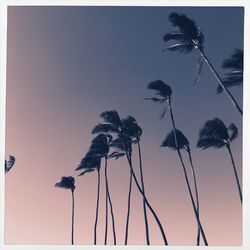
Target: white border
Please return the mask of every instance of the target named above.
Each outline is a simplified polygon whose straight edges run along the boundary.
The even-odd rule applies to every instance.
[[[249,124],[250,122],[250,79],[249,75],[250,55],[249,47],[250,41],[250,27],[249,23],[250,19],[250,0],[162,0],[105,0],[105,2],[101,0],[1,0],[0,5],[0,113],[1,117],[0,122],[0,166],[4,165],[5,124],[6,78],[6,57],[7,23],[7,6],[40,6],[45,5],[49,6],[53,5],[74,6],[154,6],[204,6],[241,6],[245,8],[244,45],[244,76],[243,99],[244,112],[243,121],[243,192],[244,196],[243,209],[243,246],[199,246],[199,249],[214,250],[250,250],[250,192],[250,128]],[[153,250],[167,248],[164,246],[109,246],[88,246],[42,245],[4,245],[4,225],[3,221],[4,215],[4,168],[1,166],[0,171],[0,250],[45,250],[93,249],[99,250],[104,249],[147,249],[149,248]],[[168,249],[178,250],[195,249],[195,246],[167,246]]]

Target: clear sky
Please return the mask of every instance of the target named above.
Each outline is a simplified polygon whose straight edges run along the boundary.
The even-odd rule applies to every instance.
[[[116,109],[122,118],[132,114],[143,129],[142,142],[143,166],[147,196],[160,217],[171,245],[195,245],[196,223],[186,188],[179,160],[175,151],[159,147],[165,136],[172,129],[169,114],[162,120],[159,119],[162,107],[142,99],[153,95],[146,87],[151,80],[161,79],[170,85],[173,91],[173,106],[177,127],[186,135],[190,143],[197,175],[200,198],[201,219],[210,245],[238,245],[242,243],[242,212],[229,155],[224,148],[217,150],[211,149],[203,151],[196,148],[199,130],[208,119],[219,117],[228,125],[233,122],[239,127],[239,138],[231,144],[240,178],[242,171],[242,119],[224,94],[216,95],[216,81],[205,64],[199,86],[193,85],[197,70],[198,54],[182,55],[161,51],[167,47],[162,40],[163,35],[173,29],[167,17],[171,11],[181,12],[192,18],[201,26],[205,36],[205,52],[221,76],[226,72],[220,68],[222,61],[230,56],[234,48],[243,48],[243,8],[207,8],[129,7],[8,7],[7,87],[6,158],[10,153],[16,156],[16,165],[6,176],[5,244],[70,244],[71,204],[70,191],[57,189],[53,186],[63,176],[71,175],[76,177],[76,211],[75,238],[76,244],[92,244],[96,200],[97,176],[94,172],[79,178],[74,170],[87,151],[92,138],[91,131],[94,126],[101,121],[99,114],[106,110]],[[118,244],[124,244],[124,238],[129,172],[126,159],[110,160],[109,167],[110,192],[112,197],[117,228]],[[145,235],[141,197],[133,187],[131,219],[129,231],[129,244],[145,244]],[[104,234],[104,180],[102,175],[101,191],[100,220],[98,228],[98,244],[103,244]],[[151,244],[162,244],[161,236],[151,216],[149,215]],[[233,88],[232,92],[242,107],[242,88]],[[138,171],[136,150],[134,150],[135,167]],[[113,243],[111,230],[109,236],[109,243]]]

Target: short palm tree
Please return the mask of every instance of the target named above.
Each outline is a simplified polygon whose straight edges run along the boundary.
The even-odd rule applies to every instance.
[[[243,80],[243,50],[239,49],[235,49],[230,58],[223,61],[222,66],[225,69],[227,69],[231,71],[227,72],[223,80],[224,85],[228,88],[235,86],[242,86]],[[217,92],[218,94],[223,92],[223,90],[221,86],[219,84],[217,87]]]
[[[176,29],[173,31],[164,35],[163,39],[166,43],[172,40],[176,42],[176,43],[168,47],[167,50],[172,51],[176,51],[185,54],[187,54],[195,50],[199,52],[201,57],[200,58],[199,71],[198,76],[196,80],[196,84],[199,80],[203,61],[207,64],[210,70],[218,82],[220,86],[224,91],[230,100],[237,110],[241,115],[243,114],[242,110],[231,93],[229,91],[217,72],[207,57],[204,51],[204,35],[201,29],[193,20],[189,19],[186,15],[173,12],[171,12],[169,16],[169,20]]]
[[[238,134],[238,130],[235,124],[232,123],[228,128],[227,128],[223,122],[223,121],[218,118],[215,118],[211,120],[208,120],[202,128],[199,133],[199,139],[197,145],[197,147],[204,149],[211,148],[209,147],[219,148],[226,147],[230,156],[233,169],[236,180],[236,182],[241,203],[242,203],[242,193],[241,189],[238,175],[231,149],[231,142],[237,138]]]
[[[7,160],[5,160],[5,173],[9,172],[11,168],[12,168],[15,163],[16,160],[14,156],[10,155],[9,154],[9,159]]]
[[[88,151],[84,158],[81,161],[79,165],[76,169],[76,171],[81,170],[83,170],[83,172],[78,175],[81,176],[85,174],[86,173],[91,172],[96,170],[97,172],[97,194],[96,209],[96,213],[94,227],[94,245],[96,245],[97,241],[97,228],[99,211],[99,207],[100,189],[100,173],[101,159],[102,158],[98,157],[90,151]]]
[[[134,172],[132,162],[130,159],[129,152],[126,146],[125,146],[127,138],[127,136],[125,135],[123,127],[122,122],[117,111],[113,110],[114,111],[107,111],[103,112],[100,116],[104,119],[104,123],[97,125],[95,129],[98,132],[111,133],[115,133],[120,139],[124,149],[125,149],[125,154],[127,158],[132,176],[135,182],[136,186],[143,197],[147,206],[152,214],[160,230],[165,245],[168,245],[167,239],[164,230],[158,217],[154,210],[147,199],[144,192],[140,186],[140,185]]]
[[[56,187],[62,188],[65,189],[70,189],[72,194],[72,221],[71,238],[71,243],[73,246],[74,242],[74,197],[75,183],[75,179],[71,176],[67,176],[69,177],[62,177],[60,182],[56,183],[55,186]]]
[[[156,92],[157,97],[148,98],[144,98],[147,100],[151,100],[157,103],[163,104],[167,103],[163,110],[161,117],[162,119],[165,115],[167,110],[167,108],[169,108],[171,120],[172,121],[173,133],[176,147],[179,158],[181,162],[182,170],[183,170],[186,183],[193,208],[196,219],[200,229],[203,240],[205,245],[209,245],[208,244],[205,233],[201,224],[193,196],[188,178],[186,168],[184,164],[178,143],[176,132],[176,128],[173,113],[171,101],[172,99],[172,90],[170,86],[165,83],[161,80],[157,80],[149,83],[147,87],[148,89],[153,90]]]
[[[193,164],[191,152],[190,145],[188,140],[180,130],[176,129],[175,132],[177,139],[178,145],[180,150],[183,149],[188,153],[193,178],[195,190],[196,202],[197,213],[200,218],[199,203],[198,189],[195,171]],[[166,137],[163,142],[162,141],[161,147],[167,147],[177,150],[176,146],[175,141],[174,131],[172,130]],[[200,229],[198,224],[197,222],[197,226],[198,228],[197,233],[196,244],[199,245],[200,245]]]

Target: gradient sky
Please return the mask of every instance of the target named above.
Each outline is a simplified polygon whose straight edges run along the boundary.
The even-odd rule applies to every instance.
[[[76,177],[75,168],[85,154],[93,137],[90,132],[95,125],[101,121],[99,114],[106,110],[116,109],[122,118],[133,115],[143,129],[142,144],[143,164],[147,196],[160,217],[171,245],[195,245],[196,223],[176,151],[158,147],[166,135],[172,129],[169,114],[160,121],[161,106],[142,99],[153,95],[145,87],[151,80],[162,79],[173,88],[173,108],[177,126],[189,139],[197,172],[200,200],[201,219],[210,245],[238,245],[242,243],[242,213],[230,159],[226,149],[201,151],[195,147],[198,137],[198,131],[208,119],[219,117],[228,125],[233,121],[239,128],[239,138],[231,144],[240,178],[242,173],[242,125],[241,118],[225,95],[216,95],[216,82],[205,64],[199,85],[195,87],[193,83],[197,72],[198,53],[193,53],[187,56],[162,51],[166,46],[162,40],[163,35],[173,29],[167,18],[171,11],[182,12],[192,18],[201,26],[205,36],[205,51],[221,76],[226,72],[220,68],[222,61],[230,56],[234,48],[243,48],[243,8],[216,8],[120,7],[8,7],[7,91],[6,144],[6,157],[12,153],[17,159],[15,166],[6,176],[6,187],[5,244],[70,244],[71,196],[69,191],[56,189],[54,185],[63,176],[71,175]],[[97,181],[96,173],[91,173],[82,177],[76,178],[76,209],[75,238],[76,244],[92,244],[95,213]],[[123,245],[124,237],[129,172],[125,158],[116,161],[111,160],[109,166],[109,178],[116,222],[118,243]],[[129,232],[129,244],[145,244],[145,235],[141,197],[133,187],[131,218]],[[102,176],[100,219],[98,231],[98,244],[102,244],[104,237],[104,180]],[[162,244],[162,239],[153,219],[149,214],[151,244]],[[232,93],[242,106],[242,88],[233,88]],[[135,166],[138,170],[136,151],[134,149],[134,158]],[[109,236],[109,243],[113,243],[111,230]]]

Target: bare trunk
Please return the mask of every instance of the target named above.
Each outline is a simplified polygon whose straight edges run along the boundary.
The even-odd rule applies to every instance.
[[[100,169],[97,170],[98,176],[98,181],[97,196],[96,212],[96,215],[94,229],[94,245],[96,245],[97,239],[97,227],[98,219],[99,203],[100,187]]]
[[[219,84],[222,88],[234,106],[241,115],[242,117],[243,113],[242,109],[241,109],[233,96],[224,84],[222,80],[213,66],[205,54],[202,50],[199,50],[202,57],[208,66],[212,73],[215,77]]]
[[[147,245],[150,245],[149,232],[148,221],[147,216],[146,203],[144,198],[143,200],[143,207],[144,215],[145,225],[146,241]],[[141,180],[142,190],[144,193],[145,195],[145,189],[143,176],[142,163],[142,158],[141,154],[140,141],[138,137],[138,143],[137,141],[138,148],[139,158],[140,172]]]
[[[196,207],[191,189],[187,174],[186,168],[184,164],[180,150],[178,144],[176,133],[175,131],[176,129],[173,115],[171,103],[171,98],[169,101],[169,107],[173,129],[175,140],[176,147],[177,149],[178,155],[180,159],[183,170],[186,183],[190,197],[193,208],[197,222],[201,231],[201,234],[205,245],[207,246],[208,244],[203,228],[200,221],[199,215],[198,215]]]
[[[107,241],[108,229],[108,188],[107,173],[107,160],[105,160],[105,184],[106,188],[105,197],[105,230],[104,245],[107,245]]]
[[[240,199],[241,205],[242,203],[242,193],[239,180],[236,167],[234,161],[230,146],[230,144],[227,144],[227,148],[230,155],[231,160],[234,172],[234,173],[236,180],[237,185]]]
[[[192,160],[190,149],[186,152],[188,152],[190,162],[191,166],[191,167],[193,178],[195,188],[196,204],[197,212],[198,216],[200,216],[199,205],[199,201],[198,190],[196,176]],[[198,247],[200,244],[200,230],[199,225],[197,222],[197,227],[198,227],[196,243]]]
[[[72,223],[71,238],[71,244],[74,245],[74,190],[72,190]]]

